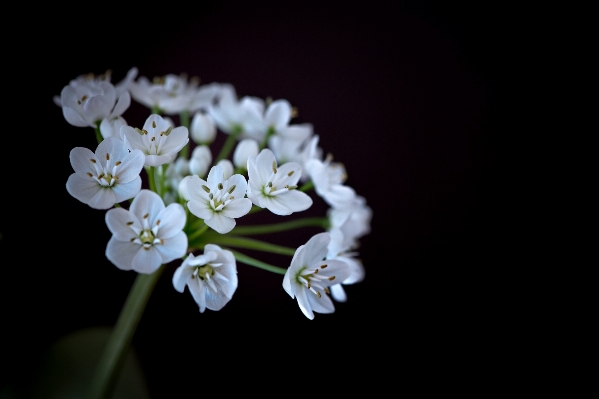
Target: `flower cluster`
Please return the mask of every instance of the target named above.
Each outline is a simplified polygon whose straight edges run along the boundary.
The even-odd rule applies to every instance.
[[[172,277],[173,288],[182,294],[186,286],[201,312],[221,310],[232,298],[238,285],[237,262],[283,275],[282,287],[297,303],[305,316],[312,320],[315,313],[331,313],[335,311],[334,301],[343,302],[347,299],[343,286],[364,280],[364,268],[358,256],[359,239],[370,232],[372,212],[365,199],[345,184],[346,172],[342,164],[324,155],[311,123],[291,123],[297,112],[286,99],[265,99],[249,96],[239,97],[231,84],[214,83],[200,84],[200,80],[172,74],[150,80],[132,68],[121,82],[113,85],[110,72],[102,75],[81,75],[70,81],[54,99],[69,125],[94,129],[98,143],[95,151],[82,147],[73,148],[69,154],[73,172],[66,181],[66,190],[76,199],[92,208],[105,211],[106,226],[112,234],[105,251],[106,258],[120,269],[150,276],[169,262],[180,261]],[[238,221],[250,213],[265,211],[281,216],[307,211],[319,197],[328,205],[327,213],[321,217],[294,218],[292,222],[238,226]],[[318,226],[323,230],[298,247],[284,247],[247,237],[256,234],[277,232],[307,226]],[[246,248],[289,255],[292,259],[286,267],[273,266],[232,249]],[[130,126],[123,116],[133,101],[149,109],[149,115],[141,127]],[[227,135],[214,158],[212,153],[217,134]]]

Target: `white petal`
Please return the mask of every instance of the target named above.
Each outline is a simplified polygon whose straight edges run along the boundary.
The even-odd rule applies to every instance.
[[[70,124],[77,127],[95,127],[94,124],[85,120],[72,108],[63,106],[62,111],[66,121]]]
[[[186,215],[183,206],[177,203],[172,203],[159,213],[156,220],[160,220],[158,237],[162,239],[167,239],[181,232],[185,226],[186,220]]]
[[[235,219],[230,218],[225,216],[220,212],[214,213],[212,218],[208,219],[205,219],[205,223],[210,227],[216,231],[221,234],[225,234],[229,232],[234,228],[236,224]]]
[[[129,210],[141,221],[145,220],[147,215],[148,222],[152,227],[159,213],[166,208],[161,197],[157,193],[143,188],[137,195],[132,202]]]
[[[155,245],[156,250],[160,253],[161,257],[161,263],[165,264],[180,258],[184,256],[187,250],[188,243],[188,239],[186,234],[182,231],[172,237],[164,239],[162,245]]]
[[[200,312],[203,313],[206,308],[206,291],[207,289],[204,284],[205,283],[199,282],[196,277],[195,279],[191,280],[188,287],[192,296],[199,307]]]
[[[118,171],[119,183],[125,183],[130,181],[134,179],[139,176],[144,165],[145,161],[145,156],[142,151],[135,149],[133,151],[123,158],[119,167]],[[123,142],[123,147],[127,148],[126,147]]]
[[[205,202],[201,201],[196,201],[192,200],[187,203],[188,208],[191,213],[197,217],[206,221],[212,219],[215,213]]]
[[[120,269],[125,270],[132,270],[132,262],[134,257],[140,249],[140,245],[129,242],[119,241],[113,236],[109,241],[105,253],[107,259]]]
[[[176,291],[183,293],[186,285],[189,279],[193,272],[193,268],[187,266],[183,263],[176,269],[173,275],[172,280],[173,285]]]
[[[323,260],[327,253],[327,247],[330,240],[329,232],[322,232],[324,233],[319,233],[311,237],[305,245],[304,249],[305,253],[302,264],[311,266]]]
[[[287,209],[292,212],[298,212],[306,210],[312,206],[313,202],[312,198],[307,194],[301,191],[295,190],[289,190],[288,192],[280,194],[274,197],[276,202]]]
[[[129,211],[122,208],[114,208],[107,211],[105,215],[105,221],[108,228],[115,238],[119,240],[119,241],[128,242],[133,238],[137,237],[135,231],[139,231],[142,227],[137,219]],[[135,229],[134,231],[130,226],[131,224]]]
[[[329,287],[331,294],[332,297],[338,302],[346,302],[347,300],[347,296],[341,284],[335,284]]]
[[[120,183],[114,186],[113,186],[112,190],[115,195],[115,203],[119,203],[134,197],[140,192],[142,181],[140,176],[137,176],[137,178],[124,184]]]
[[[307,292],[307,297],[311,307],[312,311],[319,313],[326,314],[334,313],[335,309],[334,304],[330,297],[324,293],[321,293],[321,297],[319,297],[315,294],[311,292]]]
[[[141,248],[134,257],[132,261],[132,269],[142,274],[152,274],[160,267],[162,263],[162,259],[161,255],[157,249],[153,246],[147,249]]]
[[[296,291],[296,296],[299,307],[306,317],[313,321],[314,318],[314,314],[312,311],[310,303],[307,296],[311,293],[305,289],[300,289]]]
[[[230,218],[238,218],[243,216],[247,214],[251,210],[252,204],[251,200],[245,198],[236,199],[231,201],[223,208],[221,212],[223,216]]]

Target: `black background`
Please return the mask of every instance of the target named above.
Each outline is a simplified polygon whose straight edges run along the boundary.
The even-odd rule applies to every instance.
[[[364,282],[346,287],[348,302],[336,305],[336,313],[308,320],[281,287],[282,277],[238,263],[239,289],[222,311],[201,313],[187,290],[183,295],[173,290],[170,278],[176,265],[169,265],[151,297],[133,340],[152,397],[179,397],[189,393],[199,394],[204,384],[234,384],[238,376],[253,376],[252,390],[277,379],[293,390],[303,390],[311,379],[325,381],[330,370],[338,371],[333,384],[344,385],[366,370],[397,369],[408,361],[417,370],[441,352],[451,353],[468,339],[479,340],[485,335],[492,306],[486,295],[495,282],[501,255],[497,242],[497,226],[503,219],[494,191],[495,146],[499,138],[499,62],[503,52],[502,10],[488,5],[474,7],[472,3],[398,2],[276,4],[225,1],[168,10],[154,9],[125,14],[99,9],[79,14],[76,10],[54,10],[54,17],[30,22],[32,42],[15,50],[14,66],[28,90],[20,91],[18,109],[5,108],[13,130],[7,142],[15,152],[2,160],[4,176],[0,247],[2,251],[3,367],[2,382],[15,397],[27,397],[45,351],[59,338],[83,328],[113,325],[136,274],[117,269],[103,255],[109,236],[102,211],[92,209],[69,196],[64,185],[72,172],[68,153],[75,145],[96,149],[94,131],[69,125],[51,98],[79,74],[112,71],[112,82],[117,84],[134,65],[147,78],[172,73],[200,77],[203,83],[232,83],[238,94],[287,99],[300,111],[293,123],[312,122],[321,148],[347,167],[349,185],[365,198],[373,211],[371,233],[361,239],[360,256],[367,270]],[[149,111],[135,103],[124,116],[130,124],[141,127]],[[305,232],[294,235],[274,237],[272,241],[297,248],[310,236]],[[269,259],[285,268],[291,259],[283,257]],[[324,205],[317,203],[313,212],[324,214]]]

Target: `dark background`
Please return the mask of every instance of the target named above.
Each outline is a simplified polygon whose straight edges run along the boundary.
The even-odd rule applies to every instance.
[[[103,255],[110,235],[104,221],[104,211],[94,210],[72,198],[64,187],[70,174],[69,151],[77,145],[96,150],[93,130],[70,126],[52,100],[70,80],[81,74],[112,71],[112,82],[117,84],[134,65],[147,78],[172,73],[200,77],[203,83],[232,83],[238,94],[289,100],[300,112],[294,123],[312,122],[321,148],[347,167],[349,185],[373,208],[372,233],[362,238],[359,252],[367,273],[364,282],[346,287],[349,301],[336,305],[336,313],[308,320],[281,287],[282,277],[238,263],[239,289],[222,311],[200,313],[189,292],[176,293],[170,280],[176,265],[169,265],[151,297],[133,340],[151,398],[172,397],[201,392],[203,384],[234,383],[236,376],[254,376],[259,387],[271,378],[290,382],[298,390],[311,379],[323,380],[331,369],[341,373],[334,378],[337,384],[384,361],[390,371],[408,364],[419,370],[430,359],[485,336],[493,306],[487,295],[497,277],[502,248],[497,245],[498,225],[504,217],[494,192],[495,148],[499,135],[499,73],[505,37],[502,9],[465,3],[422,2],[312,3],[288,5],[226,1],[168,11],[154,9],[128,15],[95,10],[94,14],[55,10],[54,18],[32,21],[32,42],[15,50],[16,69],[28,90],[19,94],[18,118],[8,115],[14,131],[5,143],[16,152],[2,161],[5,178],[1,227],[3,339],[2,350],[4,395],[27,398],[34,388],[46,351],[60,338],[83,328],[113,325],[136,274],[117,269]],[[149,112],[135,102],[124,116],[130,124],[141,127]],[[308,232],[274,237],[272,241],[297,248],[309,238]],[[284,268],[291,258],[268,258]],[[315,214],[327,209],[316,199]]]

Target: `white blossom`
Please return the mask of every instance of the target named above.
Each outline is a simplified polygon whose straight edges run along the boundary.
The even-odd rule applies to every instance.
[[[153,110],[157,109],[168,115],[175,115],[184,111],[195,112],[193,103],[198,91],[199,79],[194,77],[188,80],[186,74],[176,75],[171,73],[161,77],[155,77],[152,82],[146,77],[142,76],[138,78],[136,82],[132,82],[130,86],[131,95],[136,101]]]
[[[347,177],[345,167],[340,163],[332,162],[330,157],[323,162],[317,159],[311,159],[306,162],[305,169],[314,184],[314,188],[317,194],[327,202],[331,207],[342,207],[354,200],[356,194],[354,189],[343,184]]]
[[[122,140],[120,129],[122,126],[126,126],[127,124],[126,120],[122,116],[118,116],[118,117],[110,119],[104,118],[101,122],[99,128],[101,134],[103,138],[111,137],[115,137]]]
[[[225,96],[216,104],[210,106],[208,111],[219,129],[226,134],[233,134],[240,138],[252,137],[260,142],[261,138],[249,135],[255,131],[255,126],[261,122],[264,107],[264,103],[261,99],[254,97],[246,96],[239,100],[234,97],[229,96]]]
[[[90,79],[78,79],[72,81],[62,89],[58,103],[61,105],[64,117],[69,124],[79,127],[91,127],[95,128],[104,118],[112,119],[122,115],[130,106],[131,98],[129,92],[125,90],[118,94],[116,87],[106,80]]]
[[[145,158],[141,150],[134,150],[130,152],[122,141],[114,137],[108,137],[97,146],[95,153],[85,147],[74,147],[70,153],[70,161],[74,171],[69,177],[66,184],[66,189],[73,197],[95,209],[107,209],[118,203],[134,197],[140,191],[142,182],[140,175]]]
[[[206,181],[196,175],[192,175],[185,178],[185,187],[186,193],[185,198],[189,198],[187,205],[190,212],[205,222],[210,227],[219,233],[224,234],[232,230],[236,224],[235,219],[246,215],[252,207],[251,201],[245,197],[247,182],[242,175],[236,174],[225,180],[223,169],[220,165],[216,165],[211,168]]]
[[[287,215],[308,209],[313,202],[309,195],[296,189],[297,185],[302,173],[301,167],[298,163],[290,162],[278,166],[274,155],[272,151],[265,148],[256,156],[250,156],[247,163],[248,177],[248,189],[247,196],[254,204],[260,207],[269,209],[273,213],[279,215]]]
[[[108,227],[113,236],[109,240],[106,250],[106,256],[114,265],[123,270],[133,270],[143,274],[150,274],[156,271],[161,265],[183,257],[187,251],[188,239],[183,230],[186,220],[185,210],[179,203],[173,203],[166,206],[158,194],[152,191],[143,189],[134,199],[128,210],[121,208],[114,208],[107,211],[105,219]]]
[[[346,240],[340,228],[334,228],[329,231],[331,240],[328,246],[327,260],[334,259],[342,261],[348,265],[350,270],[350,275],[344,280],[330,286],[331,295],[336,301],[341,302],[347,301],[347,296],[342,285],[348,285],[360,282],[365,278],[365,270],[360,259],[356,258],[358,254],[354,247],[354,242],[351,240]]]
[[[327,294],[329,286],[346,279],[350,274],[350,269],[346,262],[335,259],[325,259],[328,251],[327,247],[330,241],[330,235],[327,231],[314,235],[308,242],[297,249],[292,259],[291,263],[284,276],[283,283],[283,288],[292,298],[296,298],[299,306],[304,315],[310,319],[314,319],[314,312],[321,313],[334,313],[334,303]]]
[[[175,271],[172,280],[174,289],[183,294],[186,285],[189,289],[190,293],[199,307],[199,311],[203,313],[206,308],[215,311],[221,310],[231,299],[238,285],[236,261],[232,253],[214,244],[207,244],[202,255],[195,256],[191,253]]]
[[[188,130],[185,126],[181,126],[173,128],[170,122],[157,114],[151,114],[146,120],[141,130],[128,126],[121,126],[121,134],[128,145],[133,149],[139,149],[146,155],[145,166],[158,166],[173,161],[179,152],[189,142]]]

